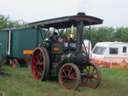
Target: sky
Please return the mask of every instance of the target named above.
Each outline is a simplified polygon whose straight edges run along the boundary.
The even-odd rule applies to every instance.
[[[0,0],[0,14],[7,16],[9,16],[11,20],[18,20],[22,21],[23,20],[28,23],[28,22],[32,22],[36,21],[41,20],[58,17],[64,16],[77,14],[79,12],[84,12],[88,15],[99,17],[103,19],[104,21],[103,25],[102,26],[122,27],[124,27],[128,26],[128,0]]]

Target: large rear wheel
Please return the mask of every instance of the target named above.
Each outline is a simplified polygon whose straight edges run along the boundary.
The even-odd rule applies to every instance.
[[[62,87],[66,89],[72,90],[76,90],[79,86],[81,78],[80,80],[80,72],[78,67],[74,64],[70,63],[67,63],[65,64],[60,68],[59,73],[59,82]]]
[[[32,73],[35,79],[38,80],[45,80],[48,75],[49,69],[49,56],[47,50],[43,47],[41,48],[37,48],[33,51],[32,58],[32,64],[31,69],[32,67]]]

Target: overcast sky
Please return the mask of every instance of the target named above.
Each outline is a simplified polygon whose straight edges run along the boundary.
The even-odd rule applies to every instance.
[[[12,20],[23,20],[26,22],[31,22],[51,18],[69,15],[73,15],[80,11],[83,11],[87,13],[85,14],[96,16],[101,18],[104,19],[104,23],[103,26],[112,26],[117,27],[124,26],[128,26],[128,0],[0,0],[0,14],[7,15],[5,16],[10,16]]]

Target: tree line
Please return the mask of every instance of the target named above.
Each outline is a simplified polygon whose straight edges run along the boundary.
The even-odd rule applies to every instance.
[[[15,20],[14,22],[14,20],[10,20],[10,17],[8,16],[0,15],[0,30],[6,28],[14,28],[23,27],[24,26],[24,22],[23,20],[21,25],[21,22],[19,20]]]
[[[85,29],[84,34],[84,38],[87,39],[91,40],[93,45],[98,42],[109,41],[117,41],[124,42],[128,42],[128,27],[112,28],[114,27],[92,27],[94,28]]]

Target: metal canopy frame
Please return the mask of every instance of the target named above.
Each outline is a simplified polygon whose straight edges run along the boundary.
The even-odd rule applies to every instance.
[[[104,23],[103,22],[103,20],[99,18],[91,16],[85,15],[85,13],[78,13],[77,15],[69,16],[62,17],[50,19],[41,21],[33,22],[34,23],[29,23],[28,25],[36,27],[39,26],[43,28],[48,28],[53,27],[57,29],[59,29],[68,28],[72,26],[72,25],[76,27],[78,23],[78,22],[82,21],[84,24],[84,26],[95,25]]]

